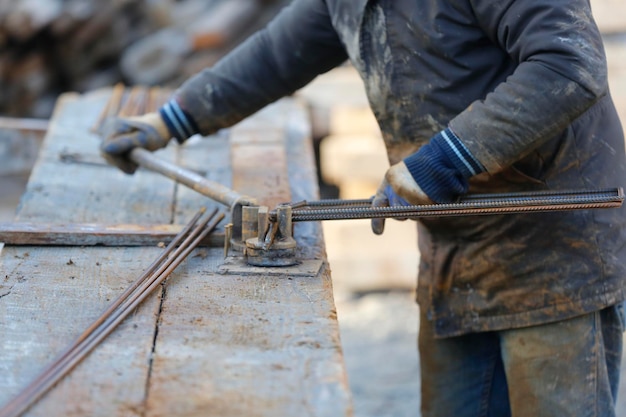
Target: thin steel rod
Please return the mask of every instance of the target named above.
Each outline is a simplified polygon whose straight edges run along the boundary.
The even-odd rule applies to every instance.
[[[60,362],[72,352],[72,347],[80,344],[118,308],[150,275],[154,273],[157,269],[167,258],[187,235],[207,209],[203,207],[198,211],[190,221],[175,237],[158,257],[153,262],[139,278],[121,294],[113,302],[98,319],[93,322],[74,342],[70,347],[57,358],[54,362]],[[41,377],[45,376],[42,373]]]
[[[14,414],[7,414],[7,416],[17,416],[22,412],[29,408],[33,403],[70,370],[105,337],[112,331],[131,310],[128,309],[129,303],[127,299],[120,310],[116,311],[114,316],[110,316],[106,319],[105,323],[93,332],[90,337],[78,346],[73,347],[73,355],[54,365],[46,377],[40,376],[32,385],[31,393],[22,404],[16,404],[16,410],[22,410]],[[168,267],[175,262],[183,251],[198,234],[215,213],[197,226],[181,245],[151,277],[148,283],[152,283],[157,278],[162,275],[164,280],[169,273],[164,274]],[[135,306],[150,293],[145,291],[149,286],[144,282],[140,290],[134,295],[132,303]],[[142,294],[145,294],[140,298],[137,296]],[[182,261],[181,258],[176,265]]]
[[[367,199],[342,200],[326,199],[312,201],[303,201],[301,206],[316,207],[333,207],[339,205],[346,207],[347,206],[371,206],[373,198]]]
[[[117,298],[102,315],[102,316],[91,325],[77,341],[80,342],[82,337],[83,339],[97,327],[117,308],[121,305],[123,301],[137,289],[145,279],[156,271],[158,267],[162,264],[188,234],[201,217],[206,211],[205,206],[198,211],[190,221],[175,237],[168,245],[165,249],[153,262],[140,277]]]
[[[138,285],[132,284],[136,291],[127,289],[128,297],[118,304],[118,308],[109,312],[108,317],[99,319],[101,325],[95,327],[91,333],[77,339],[78,344],[73,346],[68,350],[72,353],[63,356],[45,371],[17,397],[8,404],[0,412],[0,417],[17,417],[26,410],[75,366],[131,312],[161,283],[216,226],[225,216],[221,214],[207,226],[208,222],[215,217],[216,209],[195,227],[178,248],[170,254],[156,271],[151,274],[142,274],[148,278]],[[148,269],[153,269],[152,264]]]
[[[7,406],[0,414],[3,417],[5,412],[7,416],[17,416],[33,404],[48,388],[44,383],[49,380],[53,384],[59,377],[54,378],[50,380],[54,373],[58,373],[60,368],[71,359],[71,357],[85,340],[93,335],[99,326],[92,325],[89,329],[82,334],[78,339],[43,372]],[[156,260],[141,277],[125,292],[126,298],[138,287],[142,280],[154,273],[154,265],[158,265]],[[113,309],[109,308],[96,322],[102,323],[110,316]],[[158,258],[167,260],[171,251],[169,247]],[[121,296],[113,304],[121,304],[124,300]],[[195,217],[193,223],[198,222]],[[181,230],[181,237],[184,237]],[[192,221],[189,225],[193,226]]]
[[[183,239],[184,239],[191,229],[206,210],[202,208],[183,229],[158,257],[135,282],[110,305],[100,317],[96,320],[61,354],[54,360],[52,364],[38,376],[36,381],[49,377],[47,376],[56,369],[57,365],[63,363],[64,360],[74,352],[75,347],[79,345],[93,333],[112,313],[147,277],[154,273],[157,268],[170,254]],[[30,397],[36,388],[36,384],[34,383],[22,391],[13,401],[16,404]]]
[[[371,207],[372,199],[358,199],[354,200],[332,199],[312,201],[302,201],[288,204],[293,210],[292,221],[309,221],[384,218],[392,218],[475,215],[496,214],[507,214],[529,212],[620,207],[624,198],[623,190],[619,188],[608,188],[592,190],[587,189],[573,190],[552,190],[486,194],[470,194],[462,197],[458,202],[447,204],[439,204],[415,206]],[[270,213],[270,219],[275,221],[277,212],[273,209]]]
[[[602,188],[598,189],[576,189],[554,190],[544,190],[501,193],[488,193],[470,194],[463,196],[459,202],[463,203],[467,203],[479,200],[510,199],[532,199],[544,197],[554,198],[575,196],[593,198],[596,196],[619,196],[623,194],[621,188]]]

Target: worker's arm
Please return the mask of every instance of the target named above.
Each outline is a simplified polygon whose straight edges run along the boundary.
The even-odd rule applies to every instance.
[[[519,64],[513,74],[483,99],[476,101],[451,121],[447,128],[435,136],[417,152],[391,167],[377,195],[382,206],[395,198],[394,194],[408,201],[426,204],[431,200],[440,203],[453,202],[468,190],[469,178],[485,171],[492,173],[498,172],[523,157],[545,141],[558,134],[608,92],[607,70],[601,36],[592,16],[587,0],[539,0],[528,2],[517,0],[471,0],[477,20],[489,38]],[[372,222],[374,233],[382,233],[383,223],[378,220]],[[390,177],[390,172],[402,173]],[[386,181],[391,189],[384,187]]]
[[[332,69],[347,59],[347,54],[334,29],[324,0],[295,0],[281,11],[265,28],[254,35],[217,63],[214,67],[206,69],[185,82],[165,108],[173,114],[181,111],[186,118],[195,122],[200,133],[206,135],[232,125],[278,99],[294,92],[308,83],[318,75]],[[170,126],[168,115],[162,110],[162,114]],[[181,131],[179,137],[190,133]]]
[[[587,0],[538,0],[531,2],[516,0],[495,1],[487,0],[471,0],[479,23],[489,38],[519,64],[513,74],[484,98],[473,103],[450,122],[449,127],[434,137],[416,153],[403,160],[414,180],[415,193],[424,192],[434,201],[443,203],[453,201],[468,190],[468,178],[485,171],[495,173],[510,165],[550,138],[556,135],[607,93],[607,71],[601,36],[593,19]],[[392,187],[407,200],[406,194],[392,182]]]
[[[476,15],[488,36],[520,64],[510,77],[482,100],[475,102],[450,122],[450,126],[470,152],[490,172],[497,172],[521,158],[545,141],[563,131],[568,125],[608,92],[607,68],[601,36],[592,16],[588,0],[535,0],[531,2],[518,0],[493,1],[489,0],[472,0]]]
[[[128,173],[133,173],[137,166],[125,157],[132,148],[139,147],[154,150],[165,147],[171,138],[176,138],[180,144],[197,132],[207,136],[222,128],[231,126],[276,100],[292,93],[305,85],[318,75],[335,67],[347,59],[347,54],[334,29],[324,0],[296,0],[278,14],[266,28],[258,32],[232,51],[212,68],[208,68],[187,80],[177,91],[172,99],[157,112],[134,119],[114,119],[107,122],[100,133],[104,138],[101,148],[102,153],[109,161]]]

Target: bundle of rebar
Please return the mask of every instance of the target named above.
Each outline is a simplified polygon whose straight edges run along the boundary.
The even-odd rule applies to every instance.
[[[124,320],[141,302],[147,298],[198,245],[202,240],[210,234],[224,217],[222,213],[218,214],[216,209],[205,215],[206,209],[202,208],[136,281],[108,307],[104,313],[93,323],[30,384],[20,393],[0,410],[0,417],[17,417],[27,410],[51,388],[66,375]]]

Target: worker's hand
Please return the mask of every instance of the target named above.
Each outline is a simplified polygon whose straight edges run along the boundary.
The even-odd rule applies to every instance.
[[[124,118],[119,117],[107,119],[99,132],[103,139],[100,149],[103,156],[108,162],[118,167],[127,174],[133,174],[138,166],[128,159],[128,153],[133,149],[138,147],[153,151],[165,147],[171,138],[169,131],[162,118],[158,113],[148,113],[144,115]]]
[[[404,162],[400,162],[390,167],[387,172],[384,179],[380,185],[372,202],[373,207],[401,206],[435,204],[422,190],[413,178]],[[372,219],[371,223],[372,231],[378,235],[382,234],[384,230],[385,218]]]

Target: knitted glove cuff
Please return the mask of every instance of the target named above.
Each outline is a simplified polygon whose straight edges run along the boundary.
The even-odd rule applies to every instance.
[[[447,203],[454,202],[458,196],[467,192],[468,188],[468,178],[486,170],[451,130],[447,128],[435,136],[417,152],[404,159],[406,165],[413,178],[428,197],[438,203]]]
[[[160,108],[159,112],[171,135],[173,137],[181,144],[190,137],[199,132],[199,130],[195,122],[191,116],[181,108],[175,99],[171,99]]]

